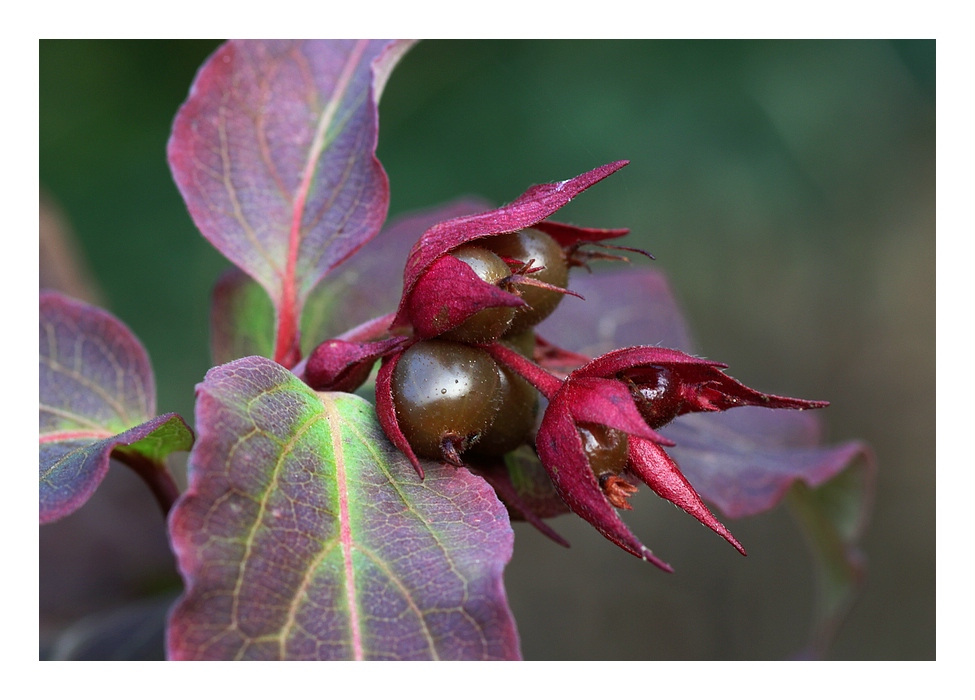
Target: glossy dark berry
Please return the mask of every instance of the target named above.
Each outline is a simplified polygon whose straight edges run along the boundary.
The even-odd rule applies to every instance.
[[[598,424],[582,423],[577,426],[589,464],[597,478],[621,473],[626,468],[628,457],[628,442],[627,433]]]
[[[502,381],[502,399],[500,408],[494,422],[471,451],[471,456],[500,456],[530,442],[535,428],[539,403],[537,390],[528,382],[516,374],[500,366]],[[534,332],[530,330],[513,336],[506,336],[499,341],[529,359],[533,356],[535,341]]]
[[[678,416],[681,408],[681,398],[678,383],[673,381],[672,371],[664,367],[655,366],[642,368],[640,377],[632,387],[636,405],[644,419],[650,427],[655,429],[665,425]]]
[[[502,381],[500,409],[492,425],[486,430],[481,439],[472,449],[471,454],[477,456],[500,456],[530,441],[535,427],[538,405],[538,392],[526,380],[504,368],[500,368]]]
[[[472,444],[477,442],[494,420],[502,401],[502,379],[498,365],[484,350],[457,343],[435,339],[418,342],[407,349],[399,359],[392,377],[393,401],[399,426],[417,456],[452,461],[451,456],[462,453]]]
[[[490,307],[477,312],[458,326],[438,336],[443,339],[457,342],[472,343],[490,342],[500,337],[510,329],[516,310],[511,307]],[[479,278],[491,284],[496,284],[511,274],[510,268],[499,256],[477,245],[468,244],[451,251],[450,255],[467,264]]]
[[[545,268],[525,276],[565,289],[568,282],[568,268],[562,248],[550,235],[534,229],[524,229],[513,233],[478,240],[476,243],[502,257],[516,260],[526,263],[533,259],[532,267]],[[563,295],[557,292],[533,286],[523,285],[519,289],[522,298],[529,306],[514,309],[514,318],[509,333],[518,333],[534,326],[551,314],[559,304]]]

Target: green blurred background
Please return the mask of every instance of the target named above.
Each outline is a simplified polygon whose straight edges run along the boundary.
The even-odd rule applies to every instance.
[[[379,155],[392,181],[391,215],[473,193],[503,204],[536,182],[564,179],[611,160],[627,158],[632,164],[564,208],[558,218],[582,225],[632,228],[629,243],[652,251],[684,307],[703,355],[729,363],[732,376],[764,391],[832,401],[823,414],[831,441],[864,438],[876,449],[880,470],[874,518],[863,545],[870,565],[867,587],[830,652],[837,659],[935,659],[935,41],[429,41],[416,46],[397,68],[382,99]],[[42,193],[86,260],[99,299],[135,331],[151,354],[159,385],[159,410],[192,416],[193,388],[209,367],[207,324],[209,291],[226,263],[196,231],[170,177],[164,154],[171,121],[196,71],[218,42],[41,41],[40,46],[40,172]],[[574,545],[563,551],[520,523],[506,580],[526,659],[771,659],[788,657],[802,647],[809,627],[813,593],[811,562],[800,533],[783,510],[728,524],[750,553],[743,559],[718,538],[644,489],[627,519],[637,534],[678,571],[670,577],[620,551],[572,515],[552,522]],[[109,496],[98,497],[75,516],[41,531],[41,644],[82,614],[173,584],[157,513],[142,527],[128,527],[110,517]],[[152,510],[136,485],[113,473],[106,493],[125,499],[130,511]],[[95,580],[91,580],[92,551],[105,559]],[[148,553],[156,559],[140,568],[127,563]]]

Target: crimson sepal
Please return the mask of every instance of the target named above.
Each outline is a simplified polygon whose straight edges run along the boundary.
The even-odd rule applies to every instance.
[[[376,378],[376,411],[379,422],[390,442],[408,458],[420,478],[424,479],[424,471],[417,457],[399,426],[393,397],[392,384],[393,373],[403,352],[397,352],[384,358]]]
[[[376,360],[400,349],[409,339],[400,335],[384,340],[375,342],[352,342],[339,339],[327,340],[316,347],[306,362],[303,379],[313,389],[322,391],[352,392],[366,381]]]
[[[595,423],[624,432],[631,436],[635,436],[672,446],[674,442],[664,437],[649,427],[641,415],[627,386],[619,381],[603,378],[579,376],[566,383],[562,390],[563,396],[561,400],[566,401],[573,419],[577,423]]]
[[[629,233],[629,229],[625,228],[617,229],[611,229],[580,227],[568,224],[551,221],[540,221],[532,227],[545,233],[552,237],[561,247],[566,248],[588,242],[597,242],[625,236]]]
[[[541,367],[564,376],[593,359],[589,356],[566,350],[552,343],[536,333],[533,359]]]
[[[660,427],[679,415],[694,412],[722,411],[738,406],[752,406],[801,410],[821,408],[830,405],[824,401],[811,401],[762,393],[746,386],[722,372],[727,365],[689,355],[680,351],[652,346],[637,346],[612,351],[594,360],[573,372],[571,376],[606,377],[624,378],[638,388],[647,387],[658,389],[658,395],[650,405],[644,406],[644,418],[655,428]]]
[[[672,572],[672,567],[657,557],[633,535],[603,494],[590,466],[563,387],[553,398],[546,410],[536,438],[536,450],[559,495],[570,509],[591,524],[608,539],[627,551],[654,564],[665,571]]]
[[[431,264],[415,285],[406,302],[407,314],[417,336],[421,338],[435,337],[458,326],[471,316],[485,308],[527,306],[525,302],[519,297],[479,278],[469,265],[450,255],[445,255]]]
[[[586,189],[627,165],[629,161],[624,160],[607,164],[565,181],[535,185],[509,204],[494,210],[441,222],[427,230],[411,250],[404,272],[404,291],[393,327],[404,326],[409,321],[408,314],[409,299],[416,285],[432,264],[455,248],[476,239],[509,233],[534,226],[545,219]],[[597,229],[585,229],[563,225],[575,231],[575,236],[583,235],[590,230],[594,236],[615,237],[619,230]],[[614,231],[610,236],[606,231]]]
[[[659,496],[673,503],[721,536],[736,548],[742,555],[746,555],[744,548],[706,506],[697,492],[683,475],[677,465],[659,445],[631,434],[628,439],[628,469],[646,484]]]
[[[628,463],[624,475],[636,476],[662,497],[674,503],[727,540],[744,555],[743,547],[706,507],[700,497],[660,445],[675,445],[653,431],[684,412],[719,411],[736,406],[753,405],[775,408],[807,409],[824,407],[827,403],[764,394],[751,389],[721,372],[725,365],[674,350],[652,346],[638,346],[612,351],[571,372],[557,391],[547,394],[550,400],[536,437],[536,450],[558,493],[570,509],[623,549],[669,570],[667,566],[653,556],[624,525],[590,467],[577,426],[583,423],[594,423],[625,432],[628,436]],[[509,359],[492,347],[494,357],[502,362]],[[528,372],[519,372],[528,379]]]

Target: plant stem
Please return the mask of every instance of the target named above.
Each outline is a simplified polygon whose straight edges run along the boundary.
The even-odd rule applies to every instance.
[[[340,335],[336,339],[351,342],[366,342],[380,339],[388,332],[390,324],[396,316],[394,312],[385,315],[371,319]]]
[[[111,457],[130,467],[146,483],[159,505],[165,518],[180,494],[180,490],[169,471],[164,463],[155,461],[137,452],[114,450]]]

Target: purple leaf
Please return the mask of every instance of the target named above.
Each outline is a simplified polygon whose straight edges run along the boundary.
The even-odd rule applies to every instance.
[[[860,442],[849,442],[834,446],[820,446],[819,422],[816,416],[800,412],[786,412],[754,407],[741,407],[721,414],[693,414],[680,417],[660,431],[676,442],[677,446],[669,450],[689,480],[705,499],[717,506],[727,517],[740,518],[768,511],[777,505],[797,480],[815,488],[833,478],[865,453],[866,447]]]
[[[431,209],[404,215],[387,224],[382,231],[319,283],[306,300],[301,322],[301,350],[306,357],[324,340],[335,337],[364,322],[395,310],[401,294],[403,269],[409,250],[427,228],[441,221],[486,210],[492,207],[488,202],[474,198],[463,198]],[[223,275],[214,290],[211,311],[211,344],[215,365],[252,355],[272,357],[274,345],[274,308],[263,288],[247,274],[233,267]]]
[[[317,282],[378,232],[388,209],[388,180],[375,154],[378,135],[378,96],[393,66],[409,46],[408,42],[323,40],[315,41],[231,41],[219,48],[200,70],[175,120],[167,152],[174,178],[198,228],[215,247],[265,288],[276,310],[275,358],[291,366],[299,360],[298,332],[302,306]]]
[[[181,417],[173,412],[151,419],[132,429],[98,441],[91,437],[92,431],[58,431],[40,435],[40,525],[53,522],[71,514],[87,502],[107,473],[111,456],[126,463],[147,480],[164,509],[175,499],[177,493],[170,477],[153,474],[153,470],[163,470],[166,466],[158,459],[145,459],[150,454],[166,456],[169,452],[189,450],[193,440],[192,433]],[[158,486],[154,485],[157,478],[165,481]]]
[[[87,501],[107,473],[111,456],[133,467],[148,483],[165,507],[176,495],[164,461],[169,452],[190,449],[194,436],[180,416],[171,413],[155,417],[155,385],[148,357],[140,343],[120,321],[104,311],[51,291],[40,293],[40,414],[39,443],[40,465],[40,523],[53,522],[77,510]]]
[[[648,344],[691,352],[693,345],[687,325],[664,275],[650,268],[635,267],[601,270],[589,275],[582,271],[573,272],[568,287],[581,295],[584,299],[565,297],[556,312],[538,326],[538,334],[558,346],[594,357],[622,347]]]
[[[513,536],[506,512],[487,483],[465,470],[427,462],[427,478],[421,482],[406,459],[385,438],[369,403],[350,394],[316,393],[282,367],[265,358],[251,357],[214,368],[198,388],[197,421],[200,437],[190,459],[190,484],[170,518],[171,540],[188,589],[171,616],[167,645],[172,659],[511,659],[519,657],[517,636],[503,589],[502,572],[512,553]]]

